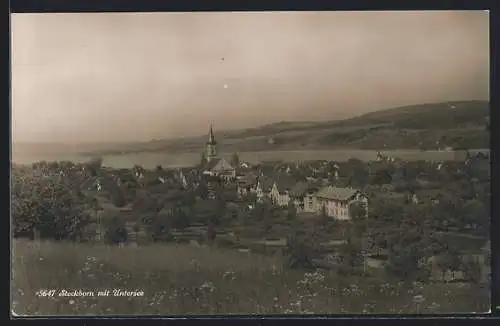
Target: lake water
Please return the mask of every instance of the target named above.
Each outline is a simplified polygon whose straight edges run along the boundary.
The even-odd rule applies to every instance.
[[[281,160],[286,161],[315,160],[326,160],[345,161],[351,158],[356,158],[365,161],[375,160],[377,151],[373,150],[340,149],[338,150],[315,150],[281,151],[243,152],[239,153],[240,159],[247,162],[254,163],[265,161]],[[197,153],[174,153],[151,152],[147,153],[139,153],[119,155],[109,155],[103,156],[103,165],[118,168],[129,168],[137,164],[149,169],[153,168],[159,165],[172,168],[196,165],[199,161],[201,156]],[[401,158],[407,160],[429,160],[434,161],[457,160],[461,160],[465,157],[465,153],[461,151],[430,151],[408,150],[390,150],[381,152],[385,155],[390,155],[396,158]],[[44,154],[40,153],[34,154],[25,153],[17,155],[13,153],[12,158],[13,162],[19,164],[30,164],[34,162],[43,160],[47,161],[62,160],[67,160],[75,162],[83,162],[88,161],[89,157],[72,153],[56,153]],[[224,154],[223,152],[222,156],[229,157],[230,153]],[[470,152],[485,151],[489,150],[478,150]]]

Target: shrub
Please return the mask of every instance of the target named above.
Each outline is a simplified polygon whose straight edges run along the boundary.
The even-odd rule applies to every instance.
[[[128,237],[128,233],[125,227],[124,223],[120,218],[116,216],[107,221],[105,226],[106,230],[105,232],[104,239],[107,244],[117,244],[126,242]]]
[[[111,202],[117,207],[123,207],[127,205],[127,201],[124,195],[121,190],[117,190],[111,193]]]
[[[313,269],[314,265],[311,258],[311,248],[303,241],[301,241],[295,236],[287,239],[287,246],[284,251],[285,255],[287,258],[287,266],[292,269]]]
[[[479,283],[481,280],[482,273],[480,264],[472,259],[473,258],[468,258],[463,262],[463,266],[462,266],[465,276],[466,280],[467,280],[474,283]]]

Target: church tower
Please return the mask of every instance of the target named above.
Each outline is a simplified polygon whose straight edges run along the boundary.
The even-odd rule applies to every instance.
[[[206,158],[209,163],[215,156],[216,158],[216,146],[217,144],[215,140],[213,129],[211,123],[210,125],[209,134],[209,138],[207,143],[206,146]]]

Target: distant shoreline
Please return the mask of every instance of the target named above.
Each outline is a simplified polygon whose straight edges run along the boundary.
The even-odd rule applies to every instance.
[[[246,151],[239,152],[240,159],[254,164],[265,161],[281,161],[286,162],[316,160],[321,160],[346,161],[352,158],[368,161],[375,160],[376,156],[377,150],[348,149],[331,149],[329,150],[287,150],[265,151]],[[168,168],[175,168],[192,166],[198,164],[200,157],[200,153],[194,152],[176,152],[159,151],[155,152],[140,152],[124,154],[106,155],[99,155],[103,160],[103,165],[116,168],[130,168],[136,164],[143,166],[145,168],[153,168],[159,165]],[[446,161],[461,160],[465,158],[465,150],[445,151],[423,151],[412,149],[384,150],[379,152],[394,157],[412,161],[417,160]],[[91,157],[96,155],[85,155],[81,153],[48,154],[39,156],[36,153],[32,155],[13,155],[11,162],[17,165],[27,165],[41,161],[71,161],[77,163],[87,162]],[[474,153],[483,152],[488,153],[490,149],[469,149],[469,152]],[[232,152],[221,152],[220,156],[230,156]]]
[[[56,155],[78,157],[88,159],[93,157],[116,156],[161,154],[176,155],[195,154],[200,155],[204,151],[203,147],[199,149],[179,150],[178,149],[138,150],[118,151],[120,150],[106,151],[25,151],[12,151],[12,157],[29,156],[38,156],[42,157]],[[273,149],[256,149],[236,151],[219,151],[221,155],[230,155],[234,153],[250,152],[253,153],[276,152],[304,152],[309,151],[320,152],[343,151],[364,151],[368,152],[379,151],[382,153],[415,152],[457,152],[469,150],[471,152],[489,152],[490,149],[479,148],[467,149],[454,149],[450,151],[442,150],[422,150],[415,148],[382,148],[378,149],[362,148],[335,146],[337,147],[313,147],[293,148],[284,146]]]
[[[372,149],[349,147],[342,147],[305,147],[301,149],[295,149],[284,147],[279,147],[274,150],[266,149],[256,149],[240,151],[222,151],[221,154],[226,155],[230,155],[234,153],[247,152],[253,152],[257,153],[274,151],[279,152],[294,152],[317,151],[321,152],[342,151],[368,151],[366,152],[378,151],[382,153],[387,152],[395,153],[400,152],[459,152],[463,151],[476,152],[489,152],[491,149],[479,148],[463,149],[441,150],[422,150],[415,148],[394,148]],[[75,152],[74,155],[85,157],[108,156],[130,155],[147,154],[200,154],[204,150],[200,148],[200,150],[188,150],[184,151],[180,150],[170,150],[166,149],[158,150],[143,150],[131,151],[83,152]]]

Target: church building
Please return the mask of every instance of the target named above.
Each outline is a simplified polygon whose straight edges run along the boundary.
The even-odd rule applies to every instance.
[[[203,167],[203,174],[207,176],[219,177],[226,182],[234,181],[236,177],[236,167],[232,166],[225,158],[219,157],[217,155],[217,142],[216,142],[213,130],[212,125],[210,125],[209,134],[208,140],[206,144],[206,163]]]

